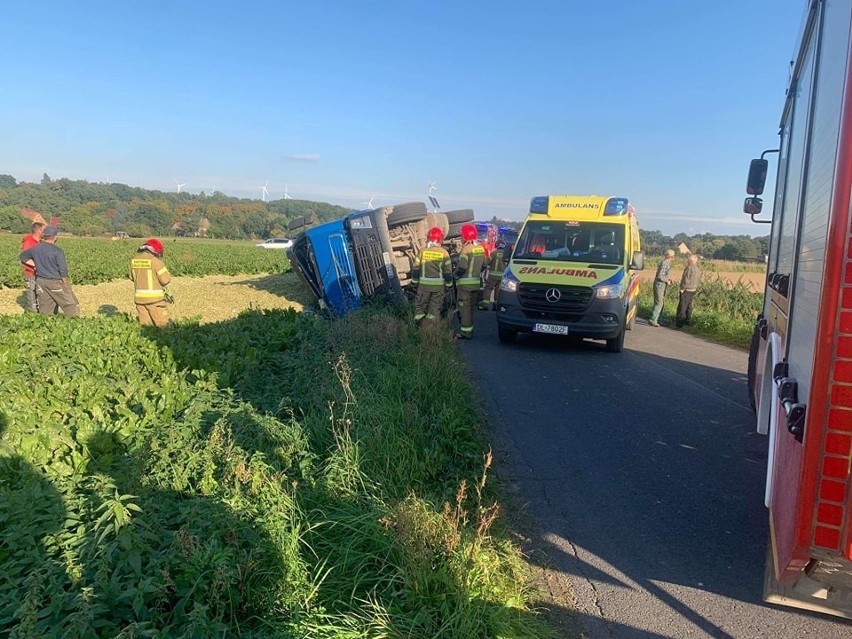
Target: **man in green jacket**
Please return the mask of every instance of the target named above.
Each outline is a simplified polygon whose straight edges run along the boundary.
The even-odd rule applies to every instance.
[[[493,309],[491,302],[492,292],[494,296],[494,305],[497,305],[499,294],[499,285],[502,279],[505,266],[504,254],[505,252],[505,242],[501,240],[497,243],[492,251],[490,256],[488,273],[481,299],[478,305],[479,310],[486,310]]]
[[[663,308],[667,287],[672,284],[671,272],[671,267],[675,254],[673,250],[668,249],[656,272],[653,284],[654,305],[649,325],[659,327],[659,317]]]
[[[700,270],[697,265],[698,261],[698,256],[692,253],[687,260],[687,266],[683,273],[681,280],[679,302],[676,317],[676,325],[678,328],[690,324],[693,310],[693,299],[700,282]]]

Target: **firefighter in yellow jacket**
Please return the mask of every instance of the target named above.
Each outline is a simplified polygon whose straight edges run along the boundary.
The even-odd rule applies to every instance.
[[[452,286],[452,266],[450,256],[446,249],[441,245],[444,237],[443,231],[437,227],[433,227],[428,232],[426,245],[420,252],[415,261],[413,272],[413,279],[417,286],[417,294],[415,304],[415,322],[419,325],[425,321],[431,326],[435,325],[440,315],[447,288]]]
[[[496,244],[494,249],[491,254],[489,261],[489,269],[482,296],[478,306],[480,310],[489,310],[493,308],[491,302],[492,292],[494,296],[494,306],[496,307],[499,296],[499,284],[501,282],[506,263],[504,257],[506,245],[504,241],[500,240]]]
[[[470,224],[466,224],[461,228],[462,237],[464,244],[459,254],[457,265],[453,273],[456,279],[457,301],[460,317],[460,332],[455,336],[464,339],[471,339],[473,335],[473,306],[476,300],[480,286],[480,275],[486,259],[486,253],[484,248],[477,240],[478,235],[476,227]]]
[[[166,327],[169,321],[166,303],[170,303],[174,301],[168,286],[171,278],[167,268],[162,260],[165,249],[159,240],[153,238],[146,241],[131,260],[130,267],[130,277],[134,284],[135,290],[135,304],[140,324],[145,325],[153,325],[160,328]]]

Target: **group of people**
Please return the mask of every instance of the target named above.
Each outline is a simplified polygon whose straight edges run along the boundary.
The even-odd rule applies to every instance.
[[[691,323],[694,297],[699,285],[701,274],[698,265],[698,255],[690,254],[687,259],[687,265],[682,274],[679,289],[679,299],[675,321],[676,327],[680,328]],[[666,289],[674,283],[671,273],[671,269],[675,255],[674,250],[668,249],[656,272],[653,284],[654,305],[649,324],[655,327],[660,327],[659,319],[664,305]]]
[[[472,339],[474,328],[474,310],[480,290],[481,274],[489,258],[484,247],[480,244],[476,227],[470,223],[461,227],[463,245],[457,256],[451,257],[447,249],[443,247],[444,233],[440,228],[434,227],[427,233],[427,243],[419,253],[414,263],[413,280],[417,287],[414,319],[418,325],[428,329],[436,328],[441,320],[441,314],[448,291],[456,290],[456,304],[459,314],[459,329],[453,336],[459,339]],[[492,252],[488,264],[490,271],[479,308],[485,310],[489,309],[492,291],[497,298],[504,267],[502,247],[499,242]]]
[[[30,235],[23,237],[19,259],[23,267],[26,290],[26,310],[54,316],[60,311],[67,317],[79,317],[80,305],[69,280],[67,259],[63,250],[57,246],[58,228],[39,222],[33,222]],[[162,328],[168,325],[169,320],[166,304],[175,301],[168,286],[171,278],[163,260],[164,248],[161,242],[155,238],[150,238],[140,247],[130,263],[129,276],[135,286],[134,300],[139,322],[143,325],[150,325]]]

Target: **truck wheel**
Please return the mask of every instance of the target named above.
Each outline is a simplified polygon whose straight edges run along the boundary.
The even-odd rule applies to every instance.
[[[515,341],[517,337],[517,331],[503,327],[498,324],[498,337],[500,342],[507,343],[511,343]]]
[[[445,215],[441,213],[433,213],[429,212],[425,219],[427,230],[436,227],[441,229],[445,236],[447,235],[449,228],[449,223]]]
[[[446,235],[446,239],[451,239],[461,237],[461,227],[468,223],[458,223],[454,224],[450,224]]]
[[[417,222],[426,218],[427,214],[425,205],[421,202],[412,202],[393,206],[391,213],[387,217],[387,223],[389,227],[393,227],[403,224]]]
[[[625,330],[623,327],[618,336],[606,340],[606,351],[614,353],[618,353],[622,352],[624,343],[625,334]]]
[[[450,225],[464,223],[472,221],[475,217],[473,209],[462,209],[458,210],[448,211],[445,214]]]

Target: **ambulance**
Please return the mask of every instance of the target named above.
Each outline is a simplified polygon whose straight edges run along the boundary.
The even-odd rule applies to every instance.
[[[644,256],[640,248],[639,230],[634,208],[625,197],[551,195],[532,198],[529,212],[501,282],[497,313],[499,339],[503,342],[513,342],[519,333],[536,333],[605,340],[609,352],[622,352],[626,330],[632,329],[636,317],[639,285],[638,272],[644,268]]]

